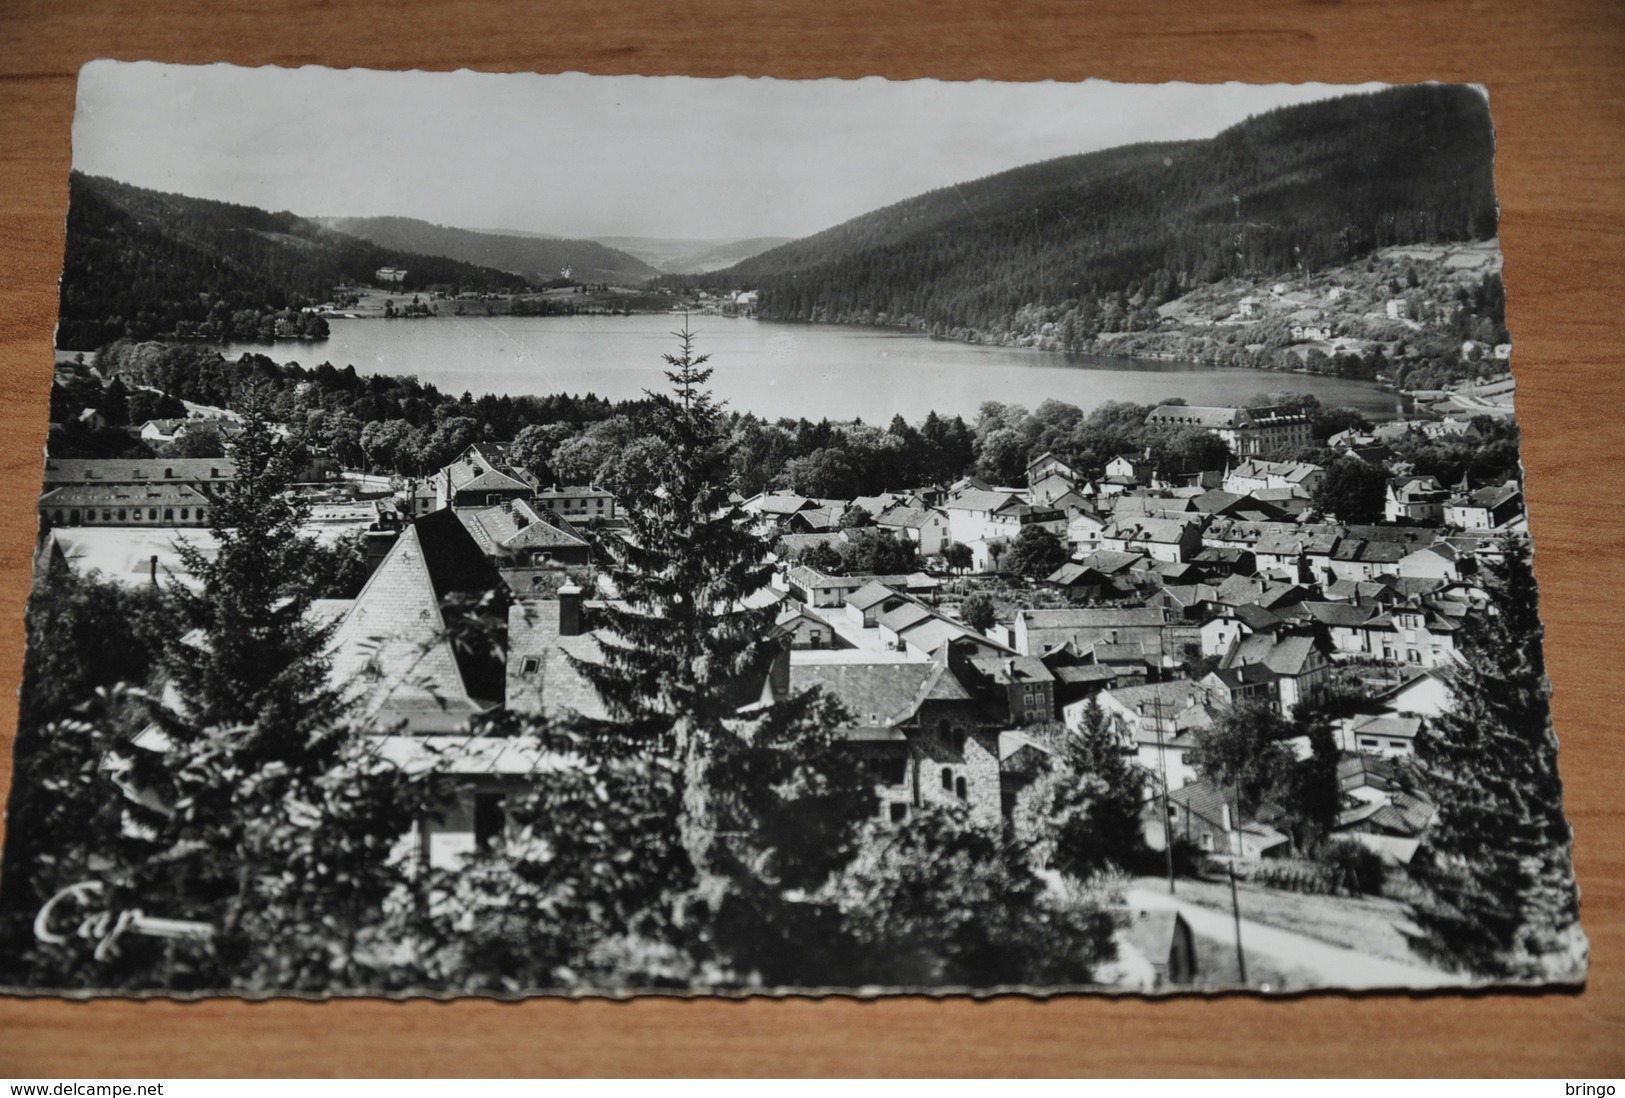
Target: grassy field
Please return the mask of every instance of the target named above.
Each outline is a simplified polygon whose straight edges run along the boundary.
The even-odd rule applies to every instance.
[[[1403,902],[1379,897],[1349,897],[1314,895],[1262,888],[1243,882],[1238,882],[1238,897],[1243,918],[1305,935],[1327,943],[1407,963],[1424,964],[1410,949],[1403,930],[1415,931]],[[1177,883],[1180,899],[1226,913],[1232,910],[1229,883],[1182,878]]]
[[[1197,960],[1197,974],[1189,989],[1200,990],[1242,987],[1240,969],[1233,940],[1219,940],[1195,933],[1194,937]],[[1246,951],[1247,987],[1272,992],[1291,991],[1322,986],[1323,982],[1316,979],[1312,973],[1280,962],[1255,951]]]

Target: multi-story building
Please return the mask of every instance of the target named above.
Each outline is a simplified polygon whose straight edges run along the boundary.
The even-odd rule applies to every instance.
[[[1309,444],[1313,438],[1308,417],[1300,413],[1270,408],[1244,408],[1161,405],[1147,415],[1146,425],[1190,427],[1206,430],[1223,440],[1235,455],[1243,458],[1266,455],[1293,449]]]

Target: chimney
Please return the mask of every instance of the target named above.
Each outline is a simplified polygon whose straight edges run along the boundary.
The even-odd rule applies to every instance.
[[[557,589],[557,598],[559,605],[559,636],[575,636],[581,634],[581,613],[582,587],[572,584],[568,584]]]

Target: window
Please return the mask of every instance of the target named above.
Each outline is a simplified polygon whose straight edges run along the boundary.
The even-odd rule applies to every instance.
[[[941,771],[941,782],[943,790],[951,792],[953,788],[953,775],[950,768],[943,768]]]
[[[165,508],[163,517],[165,521],[172,521],[174,517],[174,513],[173,508]]]
[[[967,784],[965,778],[961,777],[955,781],[955,790],[957,797],[961,800],[967,800]]]
[[[475,849],[482,852],[488,849],[492,841],[500,836],[505,826],[504,796],[500,793],[492,792],[482,792],[474,794],[473,809],[473,826]]]
[[[205,509],[199,508],[196,512],[196,519],[201,522],[205,520]]]
[[[1394,740],[1389,740],[1389,747],[1395,749],[1406,750],[1409,746],[1406,741]]]
[[[906,784],[907,778],[907,758],[902,756],[883,757],[876,760],[879,764],[876,771],[880,781],[889,786],[901,786]]]
[[[63,522],[64,512],[59,509],[53,512],[53,520],[58,523]]]
[[[101,519],[105,522],[112,522],[112,514],[110,510],[105,509],[101,511]]]
[[[1358,741],[1361,747],[1377,748],[1380,747],[1379,741],[1373,738],[1360,737]]]
[[[166,468],[164,474],[166,479],[171,479],[175,476],[173,468]]]
[[[889,806],[889,813],[891,822],[896,823],[900,823],[906,820],[908,812],[908,805],[900,803],[894,803]]]
[[[156,521],[158,518],[158,509],[154,508],[150,508],[148,514],[149,521]]]
[[[118,520],[121,522],[127,521],[127,509],[120,509],[118,512]]]
[[[1204,831],[1200,835],[1200,846],[1205,851],[1212,851],[1214,848],[1214,841],[1212,833]]]
[[[522,673],[527,675],[534,674],[539,670],[540,662],[539,657],[529,656],[522,659],[521,669]]]
[[[182,508],[180,517],[182,521],[187,521],[190,517],[190,508]]]

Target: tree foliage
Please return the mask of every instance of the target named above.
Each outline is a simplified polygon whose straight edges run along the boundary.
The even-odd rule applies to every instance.
[[[1507,539],[1502,561],[1488,566],[1480,579],[1491,600],[1491,611],[1468,619],[1457,640],[1461,662],[1447,673],[1454,704],[1451,711],[1435,719],[1418,740],[1417,753],[1427,790],[1439,810],[1418,868],[1429,895],[1414,911],[1422,933],[1417,946],[1443,963],[1484,977],[1561,978],[1573,976],[1583,961],[1585,945],[1578,928],[1578,895],[1568,854],[1572,835],[1563,814],[1555,737],[1551,727],[1536,587],[1527,540]]]

